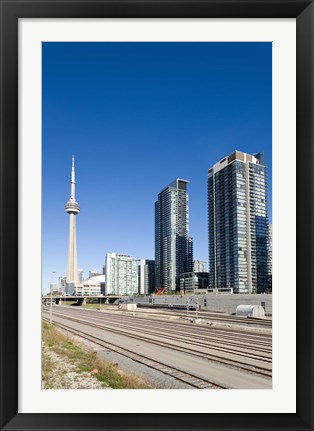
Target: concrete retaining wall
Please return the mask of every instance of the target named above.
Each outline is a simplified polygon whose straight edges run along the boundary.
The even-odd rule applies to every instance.
[[[132,297],[128,297],[127,301],[137,303],[141,302],[144,303],[152,303],[159,304],[163,303],[200,305],[200,309],[216,312],[221,312],[231,314],[236,312],[237,306],[242,304],[253,305],[261,305],[265,310],[265,314],[272,315],[272,294],[219,294],[209,293],[211,294],[187,295],[155,295],[142,297],[136,296]]]

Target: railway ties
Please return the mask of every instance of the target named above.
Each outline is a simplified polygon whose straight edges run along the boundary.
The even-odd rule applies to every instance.
[[[77,329],[74,329],[66,325],[59,322],[55,322],[59,327],[86,340],[90,341],[109,350],[127,357],[137,362],[159,371],[198,389],[224,389],[228,387],[218,383],[211,382],[210,380],[206,380],[185,372],[177,368],[162,364],[152,359],[131,351],[129,350],[100,339],[99,338],[85,333]],[[43,320],[49,322],[48,318],[43,317]]]
[[[208,311],[198,311],[188,310],[189,314],[188,316],[194,318],[200,318],[206,320],[218,322],[222,321],[236,324],[249,326],[257,326],[268,328],[272,328],[272,321],[268,319],[263,319],[247,317],[247,318],[237,316],[233,315],[225,315],[220,313],[216,313]],[[158,315],[162,315],[167,316],[172,315],[187,317],[187,313],[188,312],[183,313],[182,310],[157,308],[158,312]],[[141,308],[137,310],[142,313],[150,314],[154,311],[143,308],[142,310]]]
[[[145,331],[152,330],[156,332],[157,330],[162,331],[166,328],[168,334],[172,333],[174,334],[188,331],[189,336],[205,339],[213,339],[214,336],[216,340],[223,341],[224,338],[227,344],[230,340],[235,341],[239,340],[240,343],[247,343],[251,346],[255,345],[260,349],[269,347],[271,350],[271,331],[267,334],[253,333],[248,334],[244,332],[231,330],[228,328],[220,328],[198,325],[196,326],[181,322],[175,321],[165,321],[156,319],[144,318],[140,316],[134,316],[124,315],[118,315],[110,313],[98,313],[94,311],[86,310],[69,310],[61,309],[61,314],[56,311],[58,315],[82,316],[82,312],[85,313],[84,317],[88,317],[89,320],[97,321],[104,324],[110,324],[114,319],[114,325],[124,327],[129,326],[133,328],[135,324],[139,330],[141,326]]]
[[[248,388],[271,388],[271,362],[258,361],[244,357],[235,351],[236,356],[217,351],[208,352],[197,350],[188,345],[181,346],[169,340],[162,339],[158,340],[153,337],[143,337],[143,334],[138,333],[138,325],[142,326],[146,320],[123,315],[101,313],[93,311],[59,309],[55,306],[53,317],[55,323],[64,329],[83,338],[87,339],[109,350],[127,357],[148,367],[159,371],[185,383],[191,387],[202,389],[231,388],[243,389]],[[153,322],[157,325],[156,332],[160,331],[159,320],[149,320],[148,327]],[[118,322],[129,325],[128,331],[122,331]],[[185,331],[191,327],[186,324],[179,323],[178,327]],[[177,323],[169,322],[169,329],[177,327]],[[48,318],[48,311],[44,310],[44,317]],[[159,336],[168,331],[162,330]],[[165,330],[165,321],[161,322]]]
[[[219,343],[221,348],[224,343],[226,350],[230,345],[230,349],[235,343],[239,347],[248,348],[257,352],[260,351],[263,357],[263,352],[271,351],[271,332],[262,334],[258,333],[248,333],[240,331],[235,331],[231,328],[218,328],[209,326],[197,325],[190,325],[186,322],[170,321],[166,321],[159,319],[153,319],[146,317],[112,313],[101,313],[94,311],[86,310],[68,310],[64,309],[55,310],[55,314],[60,315],[66,315],[79,318],[81,317],[87,320],[97,322],[104,325],[112,325],[116,328],[120,327],[121,330],[131,328],[155,335],[163,333],[170,337],[181,337],[183,332],[192,340],[194,338],[198,345],[200,339],[204,343]]]
[[[139,331],[136,325],[129,325],[126,330],[125,327],[121,328],[120,325],[115,324],[103,321],[99,322],[99,319],[94,316],[90,317],[88,322],[82,318],[82,314],[77,318],[77,313],[66,316],[66,318],[75,322],[84,324],[95,328],[104,329],[111,332],[132,337],[143,341],[147,341],[162,346],[182,351],[217,362],[223,363],[230,366],[234,366],[263,375],[271,376],[271,357],[266,357],[260,353],[253,354],[243,351],[243,347],[234,346],[232,350],[210,344],[206,346],[200,343],[186,339],[183,346],[183,340],[169,337],[168,334],[161,338],[160,334],[153,334],[147,335],[146,331]],[[57,313],[61,318],[64,313]],[[172,342],[176,340],[176,345]],[[136,323],[131,319],[132,323]]]

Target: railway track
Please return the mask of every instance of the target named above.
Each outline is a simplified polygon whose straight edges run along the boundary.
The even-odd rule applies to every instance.
[[[219,347],[219,341],[213,344],[212,337],[206,340],[207,344],[203,341],[204,335],[198,333],[198,340],[195,336],[195,332],[200,328],[193,328],[186,324],[177,324],[174,322],[168,322],[162,326],[156,326],[156,320],[148,323],[145,318],[143,323],[140,318],[133,318],[128,316],[124,316],[120,320],[115,316],[110,316],[92,311],[85,311],[83,316],[81,310],[54,310],[54,315],[82,324],[95,328],[108,331],[117,334],[127,336],[158,345],[207,359],[214,362],[241,369],[244,371],[267,377],[271,377],[271,343],[265,348],[255,350],[247,346],[246,352],[242,344],[240,349],[236,343],[240,342],[237,337],[233,342],[233,349],[228,344],[226,349],[223,344]],[[179,329],[173,332],[171,328],[179,326],[181,333],[179,336]],[[155,325],[154,331],[151,330],[150,324]],[[194,332],[192,339],[188,331]],[[205,328],[208,334],[211,328]],[[161,338],[159,331],[164,331]],[[121,325],[121,320],[125,321]],[[250,341],[245,341],[251,343],[251,336]],[[89,320],[86,319],[87,315]]]
[[[204,379],[194,375],[175,367],[170,367],[169,365],[165,365],[151,359],[151,358],[132,352],[132,351],[102,340],[98,337],[92,336],[79,330],[71,328],[70,326],[59,323],[56,325],[67,331],[84,339],[92,342],[112,351],[128,357],[133,360],[177,379],[193,387],[200,389],[228,389],[228,386],[220,384],[212,379]],[[48,322],[49,318],[43,317],[44,320]]]
[[[198,325],[196,326],[190,324],[190,328],[196,330],[198,334],[204,334],[208,333],[208,329],[215,332],[216,336],[226,337],[230,338],[230,334],[235,338],[237,337],[242,340],[253,341],[259,340],[261,344],[265,343],[271,345],[271,327],[268,328],[269,332],[265,333],[247,332],[242,331],[240,328],[229,327],[229,326],[224,327]],[[157,319],[153,317],[142,317],[142,311],[139,311],[140,316],[136,313],[137,320],[143,320],[145,328],[149,322],[153,326],[165,324],[169,325],[173,324],[177,326],[181,325],[181,327],[187,327],[187,321],[179,322],[176,320],[169,320]],[[118,314],[115,310],[114,312],[103,309],[104,313],[103,316],[115,316],[115,321],[119,321],[119,319],[130,317],[132,320],[135,314],[132,312],[123,312],[123,314]],[[100,310],[92,310],[88,309],[63,307],[62,310],[69,310],[72,314],[75,310],[77,312],[93,313]],[[153,316],[159,317],[162,316],[174,316],[170,313],[159,313]],[[147,313],[147,316],[151,315],[153,313]]]
[[[158,315],[175,315],[179,317],[185,317],[187,316],[195,318],[199,318],[212,321],[227,323],[231,323],[239,325],[257,327],[272,328],[272,320],[237,316],[224,315],[207,311],[199,311],[188,310],[184,312],[180,310],[173,309],[168,311],[167,309],[157,308],[147,306],[147,308],[143,307],[139,307],[137,311],[141,313],[153,314],[154,310],[158,311]]]
[[[116,316],[113,318],[105,314],[100,314],[91,311],[88,318],[96,323],[107,324],[114,322],[114,327],[127,331],[132,327],[132,331],[136,330],[145,334],[148,336],[153,335],[159,335],[162,333],[163,338],[174,340],[182,341],[186,342],[188,337],[190,344],[207,347],[210,346],[219,350],[232,353],[236,341],[238,354],[243,351],[243,356],[256,357],[255,351],[267,361],[271,359],[271,342],[264,343],[259,339],[257,340],[252,337],[248,337],[243,341],[241,337],[230,335],[223,337],[215,332],[209,335],[209,329],[203,331],[185,324],[179,324],[172,322],[162,325],[160,322],[157,326],[155,321],[150,322],[144,321],[141,324],[141,320],[137,318],[135,322],[133,317],[123,316],[122,319]],[[171,329],[178,326],[181,329]],[[108,329],[108,326],[103,326],[104,329]],[[72,311],[68,314],[73,316]],[[58,315],[65,315],[62,312]],[[251,354],[250,355],[249,351],[255,352]]]
[[[194,311],[196,310],[185,310],[185,311],[174,309],[168,308],[151,307],[148,303],[147,307],[142,306],[137,308],[137,313],[149,315],[162,316],[173,316],[185,318],[187,317],[192,318],[201,318],[202,320],[206,320],[210,322],[221,322],[225,324],[231,324],[255,328],[261,327],[259,328],[272,329],[272,319],[270,318],[263,319],[230,315],[214,312],[202,310]],[[118,311],[118,307],[112,307],[113,310]]]
[[[187,322],[157,320],[153,318],[143,317],[136,315],[136,324],[139,328],[140,324],[146,330],[152,329],[162,331],[166,329],[168,333],[174,334],[182,332],[187,333],[198,338],[203,337],[203,339],[224,341],[227,345],[231,341],[236,341],[240,344],[247,345],[256,346],[257,349],[271,349],[271,331],[266,334],[255,333],[255,334],[232,330],[228,328],[219,328],[214,326],[192,325]],[[97,311],[93,310],[73,309],[61,308],[62,312],[71,315],[75,313],[79,316],[83,312],[91,317],[96,318],[101,315],[102,320],[110,320],[114,319],[115,324],[121,324],[125,323],[133,325],[134,323],[134,316],[128,314],[118,315],[114,313],[110,313],[104,312],[99,315]]]

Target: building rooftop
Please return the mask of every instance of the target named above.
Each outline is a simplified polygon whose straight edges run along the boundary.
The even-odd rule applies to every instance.
[[[101,283],[104,283],[106,279],[106,276],[104,275],[100,275],[98,276],[92,277],[86,280],[81,284],[86,285],[97,285]]]
[[[163,188],[160,193],[164,191],[165,190],[170,187],[173,188],[178,188],[186,190],[186,185],[190,182],[189,180],[185,180],[180,178],[176,178],[176,179],[172,181],[169,185]]]
[[[225,157],[218,162],[211,168],[208,170],[208,174],[210,174],[214,173],[214,174],[227,166],[236,160],[243,162],[249,162],[255,164],[261,164],[264,160],[262,153],[258,153],[253,155],[236,150],[229,155]]]

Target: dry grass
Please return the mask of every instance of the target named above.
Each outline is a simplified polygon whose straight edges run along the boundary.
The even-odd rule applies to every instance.
[[[92,370],[97,369],[98,373],[95,376],[103,387],[110,387],[114,389],[152,389],[153,387],[146,383],[139,377],[120,370],[117,365],[109,363],[103,360],[94,352],[73,342],[72,338],[64,334],[53,325],[43,322],[42,329],[43,352],[42,367],[42,377],[43,381],[48,382],[52,373],[54,372],[52,362],[49,355],[47,355],[47,349],[62,358],[66,358],[72,368],[75,364],[75,371],[83,375],[88,373],[89,377]]]

